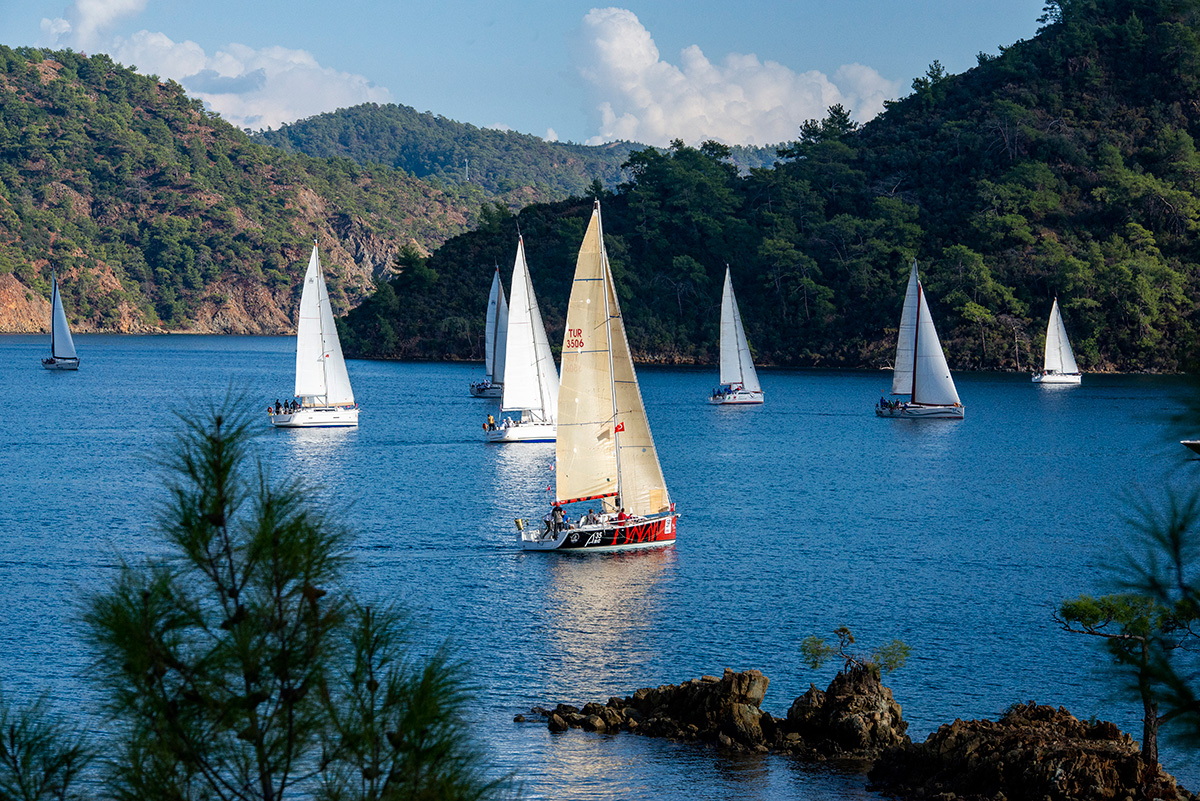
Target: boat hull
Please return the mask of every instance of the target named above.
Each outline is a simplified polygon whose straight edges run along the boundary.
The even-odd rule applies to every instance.
[[[293,412],[287,412],[269,415],[271,421],[274,426],[283,428],[353,427],[358,425],[359,409],[355,407],[306,407]]]
[[[875,412],[877,416],[885,418],[908,419],[964,419],[965,406],[957,405],[923,405],[907,403],[902,403],[895,406],[875,406]]]
[[[1042,384],[1077,385],[1081,384],[1081,374],[1044,373],[1032,375],[1032,382]]]
[[[743,405],[762,404],[764,401],[762,391],[737,390],[730,393],[713,394],[709,399],[710,403],[716,405]]]
[[[675,543],[678,515],[674,512],[625,523],[607,522],[573,528],[550,534],[528,527],[519,533],[522,549],[533,551],[555,551],[565,553],[596,553],[669,547]]]
[[[41,363],[44,369],[50,370],[77,371],[79,368],[79,358],[74,358],[51,357],[42,359]]]
[[[1200,440],[1183,440],[1179,443],[1194,452],[1200,454]]]
[[[481,398],[501,398],[503,394],[503,384],[471,384],[469,387],[470,394],[474,397]]]
[[[501,426],[494,430],[486,431],[487,441],[497,443],[523,442],[528,443],[547,443],[556,441],[556,425],[552,423],[525,422],[506,427]]]

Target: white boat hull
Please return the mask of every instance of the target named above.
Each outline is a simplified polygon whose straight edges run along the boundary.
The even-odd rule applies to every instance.
[[[1047,373],[1035,374],[1032,377],[1032,383],[1049,384],[1072,385],[1077,385],[1081,384],[1081,374]]]
[[[494,430],[486,431],[487,441],[497,443],[522,442],[533,443],[555,442],[557,427],[555,423],[532,422],[524,422],[522,423],[515,423],[509,427],[499,426]]]
[[[355,407],[305,407],[293,412],[284,412],[280,414],[270,414],[270,420],[274,426],[285,428],[353,427],[358,425],[359,409]]]
[[[875,411],[877,416],[885,418],[910,419],[964,419],[965,406],[959,405],[929,405],[905,403],[901,403],[895,406],[876,406]]]
[[[42,365],[44,369],[51,370],[76,371],[79,369],[79,358],[51,357],[42,359]]]
[[[761,404],[764,402],[762,390],[754,391],[740,389],[729,393],[719,393],[712,395],[709,399],[710,403],[716,405],[740,405]]]
[[[597,553],[669,547],[675,543],[678,514],[671,512],[621,523],[610,521],[551,532],[527,526],[520,530],[520,541],[523,549],[533,551],[557,551],[567,553]]]
[[[503,384],[476,384],[472,383],[469,387],[470,394],[474,397],[481,398],[501,398],[503,394]]]

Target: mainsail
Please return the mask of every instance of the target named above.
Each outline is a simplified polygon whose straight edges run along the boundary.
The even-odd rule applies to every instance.
[[[509,310],[500,277],[498,266],[494,273],[490,292],[486,318],[485,343],[485,378],[488,383],[503,384],[505,375],[506,343]]]
[[[554,422],[557,412],[559,381],[548,339],[534,292],[524,253],[523,240],[519,238],[511,285],[511,304],[508,308],[505,347],[503,393],[501,405],[502,411],[523,411],[522,419],[549,422]]]
[[[297,335],[295,396],[302,398],[305,406],[329,406],[354,404],[354,398],[341,349],[326,285],[320,267],[317,248],[314,244],[310,257],[301,298]]]
[[[911,268],[904,301],[898,335],[891,395],[911,395],[913,386],[913,371],[917,330],[917,313],[919,281],[915,259]]]
[[[53,274],[52,282],[51,355],[57,359],[71,359],[76,358],[77,354],[67,320],[60,293],[56,275]]]
[[[729,267],[727,267],[722,299],[720,339],[720,384],[741,385],[748,391],[757,392],[761,390],[744,330],[741,317],[732,286]]]
[[[559,503],[613,495],[617,500],[604,500],[609,509],[623,507],[631,514],[645,515],[668,511],[670,503],[637,381],[603,240],[599,202],[596,203],[580,249],[568,307],[562,352],[562,376],[558,407],[556,490]]]
[[[1056,298],[1054,298],[1047,329],[1044,357],[1044,370],[1048,373],[1073,374],[1080,373],[1069,341]]]

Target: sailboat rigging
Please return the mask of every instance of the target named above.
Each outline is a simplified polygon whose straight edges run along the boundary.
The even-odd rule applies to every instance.
[[[559,379],[526,262],[523,239],[519,237],[511,284],[511,302],[508,307],[504,362],[504,377],[501,412],[519,412],[515,420],[511,415],[487,427],[486,438],[492,442],[551,442],[555,440]]]
[[[45,369],[74,371],[78,370],[79,361],[65,313],[58,284],[56,273],[52,275],[51,320],[51,356],[40,361]]]
[[[277,427],[295,428],[324,427],[349,427],[358,425],[359,409],[355,402],[339,340],[327,288],[321,270],[317,247],[314,243],[305,276],[298,317],[296,341],[295,400],[269,408],[270,421]]]
[[[723,405],[736,404],[763,404],[763,394],[753,362],[731,281],[730,269],[727,265],[722,298],[720,325],[720,384],[710,396],[710,403]]]
[[[596,201],[579,253],[568,307],[563,345],[557,423],[555,500],[541,527],[526,525],[526,520],[517,520],[521,546],[528,550],[613,551],[667,546],[675,542],[677,514],[667,491],[635,372],[603,238],[600,205]],[[588,503],[595,504],[576,521],[569,519],[567,506]]]
[[[506,300],[498,266],[494,273],[488,301],[485,329],[485,376],[482,381],[470,383],[469,390],[472,396],[484,398],[497,398],[502,397],[505,375],[506,343],[509,308]]]
[[[1048,322],[1044,354],[1044,367],[1042,373],[1032,375],[1033,383],[1077,385],[1081,383],[1081,376],[1067,334],[1056,297],[1055,297]]]
[[[910,274],[903,307],[898,335],[891,395],[909,396],[908,401],[881,399],[874,409],[879,417],[923,419],[929,418],[960,419],[964,418],[964,408],[959,399],[918,275],[915,259]]]

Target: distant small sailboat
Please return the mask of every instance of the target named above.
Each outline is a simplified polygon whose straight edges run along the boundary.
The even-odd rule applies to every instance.
[[[57,280],[56,274],[52,274],[51,325],[51,355],[41,360],[42,366],[48,370],[61,370],[76,371],[79,367],[79,361],[65,313]]]
[[[720,329],[720,384],[710,396],[710,403],[723,405],[734,404],[763,404],[763,393],[759,383],[731,282],[730,270],[727,265],[722,299]]]
[[[509,416],[485,433],[490,442],[551,442],[555,441],[559,379],[525,259],[523,239],[519,238],[511,285],[511,303],[508,308],[505,340],[504,375],[501,412],[520,412],[516,420]]]
[[[964,408],[960,401],[918,277],[917,265],[915,259],[910,273],[899,329],[891,395],[910,396],[908,401],[881,399],[874,410],[879,417],[922,419],[928,418],[959,419],[964,418]]]
[[[505,376],[506,341],[509,309],[497,266],[494,273],[490,292],[486,318],[485,341],[485,376],[483,381],[471,383],[469,389],[472,396],[484,398],[498,398],[502,396]]]
[[[1047,328],[1044,355],[1044,368],[1042,373],[1032,375],[1033,383],[1077,385],[1081,383],[1081,375],[1070,344],[1057,301],[1055,296],[1052,306]]]
[[[1180,443],[1181,444],[1193,452],[1200,454],[1200,440],[1181,440]]]
[[[666,487],[637,380],[603,239],[600,205],[596,202],[580,249],[568,307],[562,352],[562,374],[557,415],[556,498],[543,527],[526,526],[524,520],[517,521],[521,545],[525,550],[595,552],[663,547],[675,542],[677,516]],[[597,501],[601,513],[581,515],[575,525],[567,518],[566,505]]]
[[[349,427],[358,425],[359,409],[355,402],[339,340],[327,289],[320,266],[317,247],[314,243],[305,275],[298,318],[296,344],[295,402],[290,401],[285,405],[276,404],[269,412],[271,422],[277,427],[294,428],[327,427]]]

